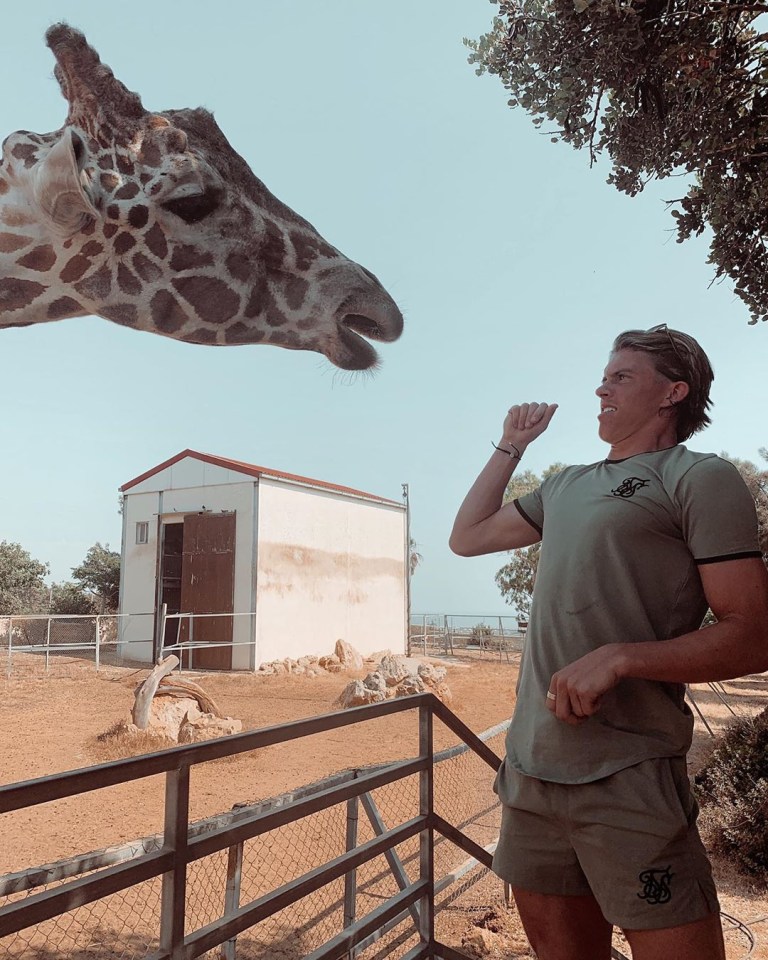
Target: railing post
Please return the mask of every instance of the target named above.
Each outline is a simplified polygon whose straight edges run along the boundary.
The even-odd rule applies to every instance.
[[[100,616],[97,614],[96,619],[95,654],[95,668],[98,673],[100,666]]]
[[[428,702],[419,706],[419,756],[427,759],[427,768],[420,773],[419,796],[420,816],[428,817],[428,825],[420,834],[420,879],[428,882],[427,892],[420,902],[420,921],[419,925],[422,942],[428,944],[428,957],[434,957],[434,836],[432,824],[434,795],[433,766],[434,760],[433,719],[432,704]]]
[[[13,617],[9,617],[8,624],[8,649],[7,672],[9,679],[12,674],[12,660],[13,638]]]
[[[50,672],[49,671],[50,649],[51,619],[49,615],[47,622],[46,639],[45,655],[46,673]]]
[[[184,762],[177,770],[168,771],[166,775],[164,840],[164,849],[174,851],[174,865],[171,871],[163,875],[162,888],[160,929],[160,951],[170,960],[182,960],[184,947],[188,824],[189,807],[190,767]]]
[[[241,883],[243,856],[243,842],[231,846],[228,850],[227,876],[225,894],[224,920],[238,909],[240,904]],[[222,944],[220,956],[222,960],[236,960],[236,937]]]
[[[350,926],[355,922],[356,916],[357,882],[357,871],[354,867],[344,878],[344,929]],[[359,798],[355,796],[347,800],[346,831],[346,838],[345,853],[355,849],[357,845],[359,809]],[[348,960],[354,960],[357,952],[354,948],[347,953]]]

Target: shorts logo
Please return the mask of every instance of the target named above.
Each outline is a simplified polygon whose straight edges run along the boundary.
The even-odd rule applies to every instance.
[[[631,498],[640,489],[648,485],[650,481],[646,479],[642,479],[637,477],[628,477],[616,488],[611,491],[614,496],[624,498]]]
[[[636,895],[651,905],[666,904],[671,898],[670,884],[672,876],[669,865],[666,869],[649,869],[639,873],[639,879],[642,886],[641,892]]]

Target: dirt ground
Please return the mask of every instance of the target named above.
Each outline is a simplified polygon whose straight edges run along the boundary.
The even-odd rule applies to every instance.
[[[14,660],[14,674],[0,679],[0,782],[7,783],[86,766],[115,757],[97,737],[130,712],[135,684],[147,674],[122,667],[106,667],[96,674],[92,663],[57,659],[47,677],[40,659],[29,655]],[[213,762],[193,770],[190,819],[195,820],[229,809],[232,805],[272,796],[323,777],[335,770],[414,755],[418,741],[415,716],[402,715],[351,727],[236,758]],[[5,815],[0,846],[0,874],[20,870],[162,831],[163,780],[156,777]],[[338,674],[319,677],[192,674],[228,715],[241,719],[246,730],[330,712],[342,688],[356,674]],[[529,956],[514,909],[505,908],[500,883],[491,878],[442,917],[441,937],[471,956],[518,958]],[[455,713],[478,733],[510,716],[518,666],[490,658],[446,663]],[[729,960],[768,960],[768,894],[754,892],[725,862],[714,862],[725,920]],[[708,684],[693,687],[695,700],[715,734],[736,714],[753,714],[768,704],[768,677],[760,676],[725,683],[721,689],[725,703]],[[690,770],[697,769],[711,750],[712,738],[698,716]],[[436,724],[436,749],[455,743],[453,734]],[[625,956],[631,955],[619,937],[615,943]]]

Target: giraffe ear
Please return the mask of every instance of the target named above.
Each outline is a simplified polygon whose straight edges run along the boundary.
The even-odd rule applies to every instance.
[[[54,232],[63,236],[70,236],[82,228],[88,220],[98,215],[81,182],[79,157],[84,153],[84,146],[78,136],[65,129],[61,137],[35,169],[33,185],[33,197]],[[81,152],[76,154],[76,148]]]

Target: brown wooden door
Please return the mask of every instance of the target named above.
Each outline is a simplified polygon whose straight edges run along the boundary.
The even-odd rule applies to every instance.
[[[181,583],[181,612],[197,614],[229,614],[233,613],[234,591],[236,517],[234,513],[218,514],[204,513],[187,515],[184,520]],[[233,633],[233,618],[229,616],[194,618],[191,637],[189,619],[182,619],[179,634],[180,641],[209,644],[231,644]],[[218,646],[208,649],[195,646],[190,655],[184,654],[184,665],[202,669],[230,670],[232,666],[232,646]]]

